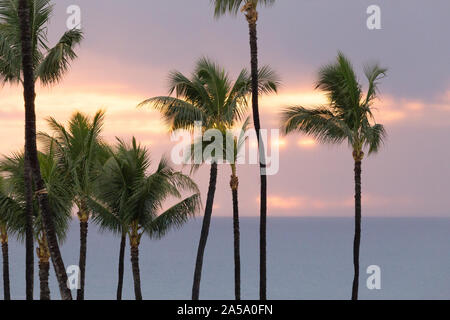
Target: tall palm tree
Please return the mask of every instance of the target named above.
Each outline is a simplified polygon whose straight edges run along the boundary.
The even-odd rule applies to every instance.
[[[21,83],[24,89],[25,111],[25,151],[26,163],[25,168],[27,212],[26,259],[26,293],[27,299],[33,299],[33,255],[32,248],[33,244],[32,215],[32,179],[38,188],[37,195],[42,212],[44,224],[49,243],[51,257],[55,266],[61,297],[66,300],[71,300],[71,293],[66,284],[67,276],[59,248],[51,216],[47,193],[40,172],[36,142],[35,87],[36,80],[40,80],[42,84],[49,85],[59,82],[64,74],[68,69],[71,61],[77,57],[73,49],[82,39],[82,31],[74,29],[67,31],[53,48],[48,46],[47,31],[47,25],[53,8],[49,0],[0,0],[0,82]]]
[[[80,254],[79,258],[80,278],[80,287],[77,291],[77,300],[84,300],[85,276],[87,245],[88,222],[90,217],[90,213],[87,204],[88,197],[92,194],[94,187],[94,182],[100,173],[101,164],[106,160],[107,154],[106,146],[102,141],[101,136],[104,120],[104,111],[98,110],[92,118],[80,112],[74,113],[70,119],[67,127],[50,117],[47,122],[53,134],[39,133],[39,138],[48,145],[54,145],[56,149],[55,153],[59,160],[62,167],[69,173],[75,194],[74,203],[77,208],[77,213],[80,223]]]
[[[49,201],[56,232],[59,241],[63,241],[69,226],[72,198],[72,194],[69,182],[64,171],[62,171],[55,159],[52,150],[49,154],[39,153],[39,159],[43,179],[49,194]],[[25,162],[24,155],[20,153],[5,158],[1,163],[0,167],[2,171],[7,177],[6,182],[10,185],[11,195],[8,201],[8,223],[11,229],[18,235],[19,239],[23,239],[26,232],[26,218],[25,209],[26,205],[25,184],[23,173]],[[39,260],[40,296],[40,300],[50,300],[50,293],[48,281],[49,277],[50,261],[50,250],[43,224],[43,219],[39,205],[35,199],[33,206],[33,229],[37,244],[36,252]],[[35,186],[33,191],[36,191]]]
[[[353,250],[354,276],[352,291],[352,300],[358,300],[360,242],[361,236],[361,165],[365,154],[363,150],[368,149],[368,155],[378,152],[385,138],[386,134],[384,127],[376,123],[372,113],[373,103],[377,97],[379,80],[386,75],[387,69],[380,68],[377,64],[365,67],[365,75],[368,81],[368,89],[365,96],[350,62],[340,51],[336,62],[325,66],[320,70],[317,88],[325,91],[330,105],[309,109],[299,106],[284,109],[282,116],[282,129],[287,134],[297,131],[312,136],[320,142],[338,144],[346,141],[352,149],[354,161],[355,197],[355,232]]]
[[[142,235],[147,234],[152,238],[162,238],[169,230],[182,226],[189,218],[195,214],[200,205],[200,198],[196,184],[187,176],[174,170],[163,157],[156,170],[153,174],[147,174],[151,163],[147,149],[137,144],[134,137],[131,146],[119,140],[115,153],[107,162],[104,167],[104,173],[100,178],[98,200],[93,199],[89,202],[96,213],[95,219],[101,227],[111,230],[120,234],[127,233],[129,237],[135,294],[136,300],[142,300],[139,263],[139,247]],[[187,197],[162,213],[159,213],[165,201],[171,196],[181,200],[183,191],[194,192],[192,196]]]
[[[224,162],[229,164],[231,169],[230,186],[232,193],[233,223],[234,261],[235,294],[235,300],[241,300],[241,277],[240,254],[240,236],[239,217],[238,190],[239,180],[237,174],[238,157],[244,146],[247,139],[246,133],[248,129],[250,120],[247,118],[241,127],[239,136],[235,136],[230,132],[222,132],[223,140],[223,151],[222,153]],[[203,137],[199,137],[189,148],[191,148],[187,154],[190,161],[195,160],[195,150],[205,150],[215,142],[203,141]],[[194,162],[192,166],[192,170],[197,170],[200,166],[200,164]],[[203,161],[211,160],[213,159],[203,159]]]
[[[201,58],[196,65],[195,70],[190,78],[177,71],[172,72],[169,77],[169,96],[156,97],[143,101],[140,106],[149,105],[160,112],[172,131],[179,129],[185,129],[192,132],[196,123],[201,122],[202,130],[204,132],[210,129],[216,129],[222,132],[233,126],[234,122],[243,118],[247,109],[247,99],[251,89],[251,80],[247,70],[243,69],[233,84],[225,70],[207,58]],[[217,180],[218,164],[218,159],[211,159],[210,179],[202,227],[197,255],[192,292],[192,300],[199,300],[201,277],[204,253],[206,246],[210,225]],[[268,93],[277,91],[278,80],[274,72],[269,67],[263,67],[259,72],[259,91]],[[175,92],[175,97],[170,96]]]
[[[241,300],[241,276],[240,253],[240,231],[239,214],[238,193],[239,179],[237,175],[237,167],[238,157],[240,152],[245,145],[246,137],[245,133],[247,130],[249,122],[249,119],[247,119],[242,126],[240,136],[233,139],[233,157],[230,162],[231,172],[230,182],[230,186],[232,193],[233,215],[233,224],[234,246],[234,257],[235,287],[235,296],[236,300]]]
[[[265,173],[266,166],[265,155],[265,147],[260,135],[261,126],[260,121],[258,91],[258,55],[257,32],[258,11],[257,10],[259,6],[268,6],[274,4],[275,0],[212,0],[215,7],[215,17],[219,17],[227,13],[236,15],[240,9],[245,15],[249,28],[249,37],[251,61],[252,91],[252,102],[253,120],[257,135],[259,151],[260,165],[260,178],[261,182],[260,189],[260,300],[266,300],[267,296],[267,288],[266,243],[267,215],[267,177]]]

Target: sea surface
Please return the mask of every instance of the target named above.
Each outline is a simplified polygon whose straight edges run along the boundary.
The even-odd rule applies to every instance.
[[[361,253],[360,299],[450,299],[450,219],[428,218],[365,218],[363,222]],[[353,274],[352,255],[353,218],[273,218],[268,220],[268,298],[273,299],[350,299]],[[162,240],[156,241],[146,238],[142,239],[140,254],[142,289],[144,299],[190,299],[194,266],[201,225],[201,217],[179,230],[172,232]],[[233,239],[231,218],[214,218],[212,223],[205,255],[201,292],[201,299],[233,299],[234,292],[233,267]],[[86,279],[86,299],[115,299],[117,282],[117,270],[120,239],[108,233],[100,233],[94,224],[89,227]],[[244,299],[257,299],[259,284],[259,223],[257,218],[242,218],[241,227],[242,295]],[[24,245],[10,238],[10,266],[12,299],[24,299],[25,293]],[[78,225],[75,220],[61,249],[66,266],[78,264],[79,238]],[[369,290],[365,284],[369,275],[365,272],[370,264],[381,267],[381,290]],[[128,247],[125,266],[124,299],[133,299],[133,286]],[[53,270],[50,276],[50,287],[52,298],[60,299]],[[35,297],[39,297],[38,271],[35,267]]]

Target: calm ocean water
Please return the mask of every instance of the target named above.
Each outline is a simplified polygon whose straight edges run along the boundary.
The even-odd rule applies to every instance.
[[[365,218],[363,222],[360,297],[364,299],[450,299],[450,219],[408,218]],[[352,262],[353,220],[349,218],[277,218],[268,220],[268,296],[272,299],[346,299],[350,297],[353,273]],[[190,299],[194,263],[202,219],[198,218],[180,230],[170,234],[163,240],[153,241],[145,237],[142,242],[140,261],[143,295],[144,299]],[[218,218],[213,220],[205,256],[201,293],[202,299],[233,299],[233,248],[231,219]],[[95,226],[91,224],[88,240],[86,299],[115,299],[117,280],[117,264],[120,239],[107,233],[99,233]],[[244,299],[258,299],[258,218],[243,218],[241,224],[242,293]],[[13,299],[24,299],[24,247],[11,239],[10,244],[10,267]],[[78,264],[78,225],[74,222],[67,239],[62,248],[65,265]],[[365,271],[369,265],[381,266],[381,290],[368,290],[365,284],[368,276]],[[127,247],[124,286],[124,298],[133,299],[132,275]],[[52,271],[50,281],[52,298],[59,298],[55,277]],[[39,295],[39,286],[36,266],[35,296]]]

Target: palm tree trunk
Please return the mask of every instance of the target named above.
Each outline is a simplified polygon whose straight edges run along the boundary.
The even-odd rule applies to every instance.
[[[40,288],[40,300],[50,300],[50,292],[48,280],[49,278],[49,271],[50,265],[48,261],[47,262],[43,261],[39,261],[39,268]]]
[[[67,275],[59,248],[49,204],[47,191],[41,176],[37,153],[36,138],[35,92],[35,85],[33,61],[29,2],[26,0],[19,0],[18,7],[18,14],[20,23],[23,76],[23,80],[25,107],[25,152],[30,165],[33,179],[37,191],[36,193],[41,211],[45,231],[48,241],[52,259],[54,264],[62,299],[67,300],[72,300],[71,292],[67,286]],[[30,191],[28,188],[28,198]]]
[[[234,252],[234,262],[235,284],[235,300],[241,300],[241,277],[240,254],[240,233],[239,220],[238,197],[238,178],[234,172],[231,177],[230,186],[232,191],[233,211],[233,218]]]
[[[118,277],[117,298],[117,300],[122,300],[122,290],[123,286],[124,270],[124,258],[125,254],[126,238],[126,233],[123,233],[121,238],[120,249],[119,258]]]
[[[131,246],[131,259],[133,275],[134,282],[135,298],[137,300],[142,300],[141,284],[140,279],[139,258],[139,247],[137,246]]]
[[[266,266],[266,245],[267,215],[267,177],[265,173],[266,169],[265,152],[265,148],[264,143],[261,139],[260,132],[261,129],[259,113],[258,86],[258,59],[257,32],[256,21],[249,23],[250,46],[251,50],[251,64],[252,86],[252,102],[253,120],[257,136],[259,149],[260,167],[260,178],[261,182],[260,189],[260,300],[267,300],[267,290],[266,275],[267,271]]]
[[[84,300],[85,277],[87,246],[88,222],[88,220],[84,218],[83,217],[80,221],[80,254],[79,258],[80,278],[80,288],[78,288],[77,293],[77,300]]]
[[[50,254],[48,245],[47,240],[43,231],[37,236],[38,246],[36,249],[37,256],[39,260],[39,268],[40,290],[40,300],[50,300],[50,292],[48,280],[49,278],[49,270],[50,266],[49,262],[50,258]]]
[[[211,164],[209,187],[208,191],[206,204],[202,227],[198,249],[194,274],[193,286],[192,291],[192,300],[199,300],[201,278],[203,262],[204,253],[206,245],[210,227],[213,205],[216,187],[218,167],[216,162]]]
[[[25,211],[26,215],[25,238],[26,260],[25,276],[26,284],[26,300],[33,300],[34,292],[34,235],[33,226],[34,222],[33,195],[33,189],[31,172],[30,161],[27,151],[25,153],[24,177],[25,187],[25,192],[26,204]]]
[[[3,275],[4,295],[4,300],[10,300],[11,298],[10,293],[10,289],[9,268],[9,261],[8,244],[7,235],[2,235],[2,238],[1,244],[2,248],[3,266]],[[4,239],[3,238],[6,238],[6,240]]]
[[[361,228],[361,160],[356,160],[354,169],[355,175],[354,180],[355,178],[355,230],[353,250],[354,277],[353,281],[352,294],[352,300],[358,300],[359,274],[359,260],[360,250]]]

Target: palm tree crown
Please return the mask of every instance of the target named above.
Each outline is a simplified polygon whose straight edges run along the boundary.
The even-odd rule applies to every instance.
[[[54,47],[50,47],[48,43],[47,32],[47,25],[53,10],[53,6],[49,0],[31,0],[30,11],[33,63],[33,67],[36,80],[40,80],[42,84],[47,85],[53,84],[59,82],[64,74],[68,69],[71,61],[77,57],[74,47],[82,41],[83,37],[82,31],[78,29],[73,29],[65,32],[58,42]],[[23,82],[21,52],[21,36],[18,9],[18,0],[0,0],[0,80],[4,82],[16,83]]]
[[[149,105],[160,112],[172,131],[178,129],[193,129],[196,121],[201,121],[204,130],[212,128],[222,130],[232,127],[236,120],[244,120],[248,106],[248,98],[251,92],[251,79],[248,71],[243,68],[234,84],[224,69],[212,61],[206,58],[201,58],[196,65],[195,70],[190,78],[177,71],[171,72],[169,76],[169,96],[152,98],[142,102],[140,106]],[[263,93],[277,92],[279,81],[274,71],[266,66],[259,70],[259,90]],[[175,92],[175,97],[170,96]]]
[[[250,7],[256,8],[260,5],[265,6],[269,6],[274,4],[276,0],[212,0],[215,8],[215,17],[219,17],[228,13],[236,14],[240,11],[246,11]]]
[[[369,83],[367,92],[364,97],[362,87],[358,82],[356,75],[349,60],[340,52],[335,63],[325,66],[320,71],[316,88],[323,90],[328,97],[329,105],[311,109],[300,106],[289,107],[282,112],[282,128],[285,134],[297,131],[307,134],[324,143],[340,143],[347,141],[354,151],[354,157],[360,159],[364,156],[363,149],[368,148],[370,154],[378,151],[385,137],[385,130],[383,125],[375,123],[372,111],[372,105],[377,96],[378,80],[385,76],[387,70],[375,65],[365,67],[365,74]]]
[[[79,209],[83,209],[83,202],[85,197],[89,196],[94,186],[93,182],[96,178],[100,171],[101,166],[108,156],[107,145],[102,141],[101,132],[103,127],[105,112],[99,109],[93,117],[91,117],[79,112],[74,113],[66,127],[51,117],[46,120],[53,134],[41,133],[39,135],[40,140],[48,147],[55,148],[55,155],[63,168],[68,173],[76,193],[74,200]]]

